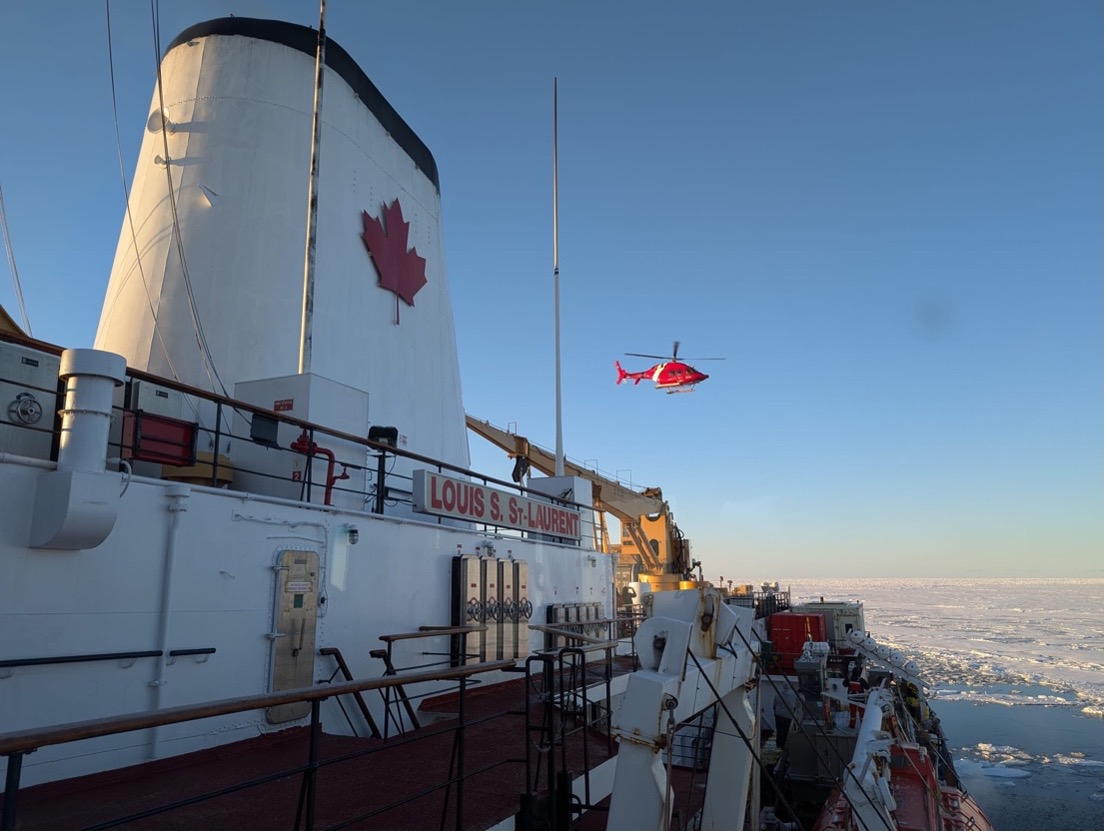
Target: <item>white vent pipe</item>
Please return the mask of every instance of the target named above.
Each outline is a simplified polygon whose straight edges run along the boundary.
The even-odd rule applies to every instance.
[[[68,349],[62,353],[58,376],[65,381],[66,386],[57,466],[58,471],[91,472],[104,472],[106,463],[107,448],[112,412],[113,389],[125,381],[126,359],[117,354],[91,349]]]

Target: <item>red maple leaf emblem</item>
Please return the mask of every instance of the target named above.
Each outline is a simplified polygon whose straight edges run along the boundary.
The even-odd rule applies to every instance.
[[[404,220],[398,201],[394,200],[391,205],[385,207],[383,217],[384,223],[362,211],[363,229],[361,237],[378,272],[378,285],[393,292],[410,306],[414,306],[414,296],[427,282],[425,275],[426,259],[407,247],[409,223]]]

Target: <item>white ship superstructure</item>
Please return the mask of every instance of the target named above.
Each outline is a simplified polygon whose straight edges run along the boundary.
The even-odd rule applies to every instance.
[[[0,671],[0,711],[9,730],[311,685],[335,670],[318,648],[340,648],[356,678],[380,674],[376,637],[458,617],[456,556],[468,554],[493,581],[485,596],[536,613],[553,604],[589,603],[598,616],[612,616],[613,560],[594,551],[590,487],[579,479],[531,480],[529,492],[476,482],[487,502],[504,492],[505,516],[482,526],[473,501],[442,503],[471,482],[450,296],[443,256],[438,178],[432,155],[339,46],[329,42],[322,143],[312,373],[298,374],[315,32],[292,24],[231,18],[199,25],[183,33],[166,51],[108,289],[94,351],[58,353],[45,346],[3,344],[6,405],[13,403],[2,449],[0,627],[10,664]],[[301,720],[301,710],[198,722],[180,730],[133,734],[46,750],[23,763],[23,785],[59,779],[248,738]],[[60,360],[65,383],[79,392],[98,385],[104,412],[94,430],[62,427],[60,461],[51,460]],[[423,282],[388,288],[389,261],[415,252]],[[415,513],[412,473],[422,469],[438,478],[437,506]],[[525,656],[544,642],[523,620],[522,639],[509,645],[509,656]],[[363,232],[378,221],[400,254],[374,251]],[[65,451],[72,441],[98,447],[63,474]],[[533,524],[542,506],[576,521]],[[475,655],[496,658],[507,650],[491,636]],[[337,712],[323,716],[327,730],[347,731]],[[406,646],[399,646],[396,663],[407,666]],[[375,425],[380,447],[365,441]]]

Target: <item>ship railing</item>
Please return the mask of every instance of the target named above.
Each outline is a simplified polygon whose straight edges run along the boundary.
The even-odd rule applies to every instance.
[[[563,646],[533,655],[526,660],[525,732],[527,737],[525,764],[525,788],[516,822],[519,830],[568,830],[579,816],[587,811],[601,809],[593,800],[590,759],[590,730],[606,740],[608,757],[614,754],[614,742],[610,731],[613,708],[612,674],[614,642],[552,626],[532,625],[531,629],[580,643],[576,646]],[[583,763],[580,797],[571,792],[567,757],[572,747],[580,753]],[[597,669],[589,660],[589,653],[604,651],[604,660]],[[600,697],[590,695],[593,688],[601,689]]]
[[[754,609],[756,618],[761,619],[780,611],[788,611],[791,605],[791,596],[789,591],[756,590],[751,593],[741,594],[724,593],[724,601],[727,605]]]
[[[320,769],[360,756],[371,755],[444,733],[455,733],[453,765],[446,779],[406,797],[390,797],[384,805],[339,823],[330,820],[328,824],[338,828],[357,824],[400,805],[445,789],[448,800],[453,789],[455,801],[455,829],[465,828],[465,780],[485,769],[467,773],[465,758],[465,729],[498,716],[488,716],[468,721],[465,710],[466,680],[475,675],[512,668],[515,660],[504,660],[457,668],[379,679],[365,679],[235,698],[0,734],[0,754],[8,759],[0,830],[14,830],[16,826],[23,758],[45,747],[262,709],[300,702],[310,703],[309,741],[306,761],[301,765],[96,824],[95,829],[119,826],[279,780],[300,775],[300,791],[294,827],[315,828],[317,821],[317,779]],[[381,743],[353,753],[321,760],[319,745],[321,733],[320,706],[325,699],[349,694],[376,691],[386,687],[413,685],[436,681],[455,681],[458,686],[458,721],[445,721],[412,739]]]
[[[620,642],[609,637],[598,637],[574,630],[572,626],[586,626],[604,624],[613,625],[614,619],[592,623],[560,623],[556,625],[529,624],[529,629],[543,633],[548,646],[538,657],[559,658],[560,670],[567,669],[574,682],[568,690],[560,681],[560,694],[551,694],[552,702],[580,717],[585,728],[593,728],[608,736],[613,704],[612,682],[616,676],[615,665]],[[631,672],[638,668],[638,658],[632,657]],[[572,656],[571,665],[566,667],[566,656]],[[626,662],[628,655],[620,655]],[[568,692],[570,700],[564,703]],[[597,693],[591,696],[590,692],[595,689]],[[612,743],[609,737],[610,752]]]
[[[328,684],[332,683],[337,675],[342,675],[344,680],[351,681],[355,679],[340,649],[336,647],[326,647],[319,649],[320,656],[333,657],[336,663],[336,669],[328,679],[320,682]],[[372,738],[381,739],[382,735],[373,716],[360,691],[351,694],[370,732]],[[337,697],[336,702],[347,721],[353,735],[359,735],[358,731],[346,710],[341,699]]]
[[[370,650],[370,656],[383,662],[386,677],[394,679],[401,674],[447,665],[453,667],[475,663],[480,656],[452,650],[445,653],[435,652],[425,649],[419,653],[423,656],[437,656],[446,658],[423,663],[398,666],[394,663],[393,645],[400,641],[422,640],[441,637],[458,637],[487,631],[487,626],[431,626],[421,625],[416,632],[382,635],[378,637],[387,648]],[[413,729],[420,728],[420,721],[403,684],[399,683],[380,690],[384,712],[384,737],[389,738],[391,724],[395,723],[401,734],[405,732],[404,716],[406,716]],[[450,690],[440,689],[421,693],[420,699],[433,698]],[[394,707],[403,707],[404,715],[398,714],[394,715]],[[462,645],[461,641],[452,641],[455,646]]]
[[[616,615],[613,629],[609,635],[614,639],[631,638],[646,616],[644,606],[640,604],[630,603],[626,601],[616,607]]]
[[[365,436],[337,430],[275,410],[129,368],[124,386],[116,394],[108,452],[111,464],[140,476],[180,481],[213,488],[231,488],[252,494],[383,515],[411,515],[414,511],[412,470],[421,468],[536,500],[578,510],[585,518],[593,518],[594,507],[538,494],[521,485],[405,449],[395,427],[371,427]],[[0,389],[12,402],[0,404],[0,452],[57,461],[61,406],[65,391],[57,379],[44,372],[22,379],[0,371]],[[523,538],[527,533],[494,523],[462,521],[432,514],[420,514],[420,518],[443,525],[473,524],[481,532],[506,538]],[[57,356],[63,351],[57,346],[14,334],[0,333],[0,343],[9,343],[31,352]],[[285,469],[272,465],[268,468],[240,459],[245,456],[259,461],[262,448],[270,460],[291,464]],[[15,396],[24,391],[35,400],[21,412]],[[551,541],[581,546],[580,540],[544,534]]]
[[[584,636],[597,642],[610,641],[616,645],[616,655],[630,657],[634,668],[639,668],[633,638],[636,631],[646,617],[642,606],[635,606],[632,611],[618,610],[613,618],[547,623],[543,630],[546,635],[544,647],[548,650],[553,650],[576,637]],[[533,630],[538,627],[530,626]]]

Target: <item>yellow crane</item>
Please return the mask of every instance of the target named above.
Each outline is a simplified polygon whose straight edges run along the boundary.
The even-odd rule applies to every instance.
[[[620,563],[626,570],[628,581],[632,581],[638,572],[638,581],[648,581],[654,590],[677,589],[682,581],[690,579],[692,561],[690,543],[682,535],[659,488],[654,487],[638,492],[595,472],[565,460],[563,472],[591,481],[594,508],[601,516],[598,526],[602,530],[599,546],[603,552],[612,552],[608,542],[604,513],[609,513],[620,520],[622,528]],[[529,466],[549,476],[555,475],[555,461],[553,453],[532,444],[524,437],[493,426],[468,414],[466,420],[469,429],[500,448],[517,462],[513,479],[521,482]]]

